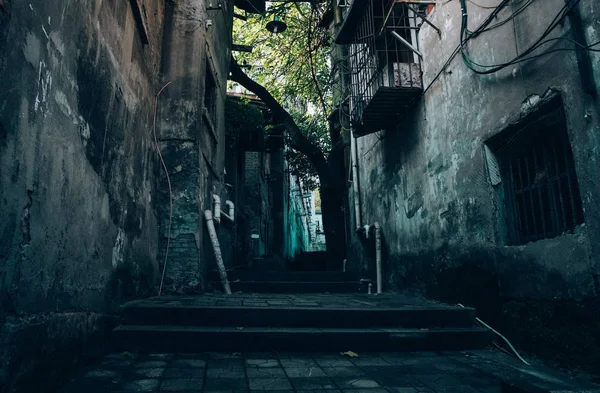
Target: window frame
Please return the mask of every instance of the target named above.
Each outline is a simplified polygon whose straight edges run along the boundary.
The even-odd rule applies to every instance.
[[[576,227],[584,223],[583,209],[578,180],[562,102],[558,105],[542,111],[537,111],[507,132],[502,132],[501,138],[496,138],[495,154],[499,162],[504,203],[507,241],[508,245],[520,245],[535,241],[554,238],[566,233],[573,233]],[[499,145],[512,143],[511,148],[504,148],[499,153]]]

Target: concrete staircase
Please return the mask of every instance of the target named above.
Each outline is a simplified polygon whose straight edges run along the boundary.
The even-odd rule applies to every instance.
[[[228,273],[228,278],[233,292],[252,293],[294,293],[298,294],[315,293],[352,293],[367,292],[367,287],[360,282],[357,275],[336,271],[265,271],[235,270]],[[211,289],[215,291],[222,291],[222,287],[218,273],[210,270],[208,277]]]
[[[301,271],[324,271],[329,270],[335,268],[331,264],[327,252],[321,251],[316,252],[303,252],[297,255],[295,259],[291,262],[289,266],[290,270]],[[340,266],[338,270],[341,270],[341,266]]]
[[[228,351],[234,352],[295,351],[321,352],[332,351],[422,351],[479,349],[488,345],[491,339],[489,331],[474,327],[475,309],[453,307],[423,300],[396,295],[287,295],[283,294],[227,295],[218,294],[193,297],[162,297],[133,302],[124,306],[121,325],[114,331],[114,350],[134,352],[183,352]]]

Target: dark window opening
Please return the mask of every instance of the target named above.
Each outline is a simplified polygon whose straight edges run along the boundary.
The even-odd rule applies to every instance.
[[[562,105],[535,117],[495,143],[504,185],[509,244],[522,244],[532,241],[556,237],[566,232],[572,232],[576,226],[584,222],[582,205],[572,152],[569,142]]]

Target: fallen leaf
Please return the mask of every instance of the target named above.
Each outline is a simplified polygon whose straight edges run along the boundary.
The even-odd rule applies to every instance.
[[[348,351],[346,352],[340,352],[341,355],[346,356],[352,358],[354,358],[360,356],[356,353],[352,351]]]

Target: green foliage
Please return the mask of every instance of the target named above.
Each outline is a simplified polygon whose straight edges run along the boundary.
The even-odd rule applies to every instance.
[[[314,7],[305,2],[299,3],[276,3],[264,14],[250,14],[247,21],[235,20],[233,36],[235,44],[249,45],[253,47],[252,53],[239,52],[235,54],[239,63],[250,65],[250,69],[245,70],[251,78],[267,88],[271,94],[288,108],[298,105],[315,106],[315,111],[323,111],[323,106],[329,107],[331,97],[330,86],[331,82],[329,61],[330,47],[326,45],[329,39],[328,30],[316,27],[325,11],[325,3],[320,3]],[[287,30],[282,33],[274,34],[267,31],[265,25],[276,16],[288,25]]]
[[[317,174],[313,166],[306,156],[289,148],[286,152],[286,158],[289,164],[289,169],[291,174],[299,178],[303,184],[306,191],[312,191],[318,187]],[[331,146],[326,127],[324,123],[315,118],[303,117],[298,117],[297,124],[312,143],[325,152],[330,150]]]
[[[314,6],[307,2],[291,3],[276,3],[263,15],[248,15],[248,21],[236,20],[233,33],[234,43],[253,46],[252,53],[233,53],[239,64],[250,66],[244,70],[251,78],[265,87],[291,114],[296,123],[310,140],[320,147],[324,154],[328,153],[330,146],[327,118],[332,99],[330,71],[330,51],[328,30],[316,27],[324,14],[327,2],[316,2]],[[307,159],[297,152],[289,151],[288,156],[291,172],[301,178],[313,190],[316,186],[316,173]],[[276,16],[287,25],[287,30],[278,34],[269,33],[264,26]]]
[[[225,106],[225,121],[226,135],[236,139],[240,132],[263,132],[265,120],[262,111],[255,105],[251,104],[249,100],[246,100],[228,97]]]

